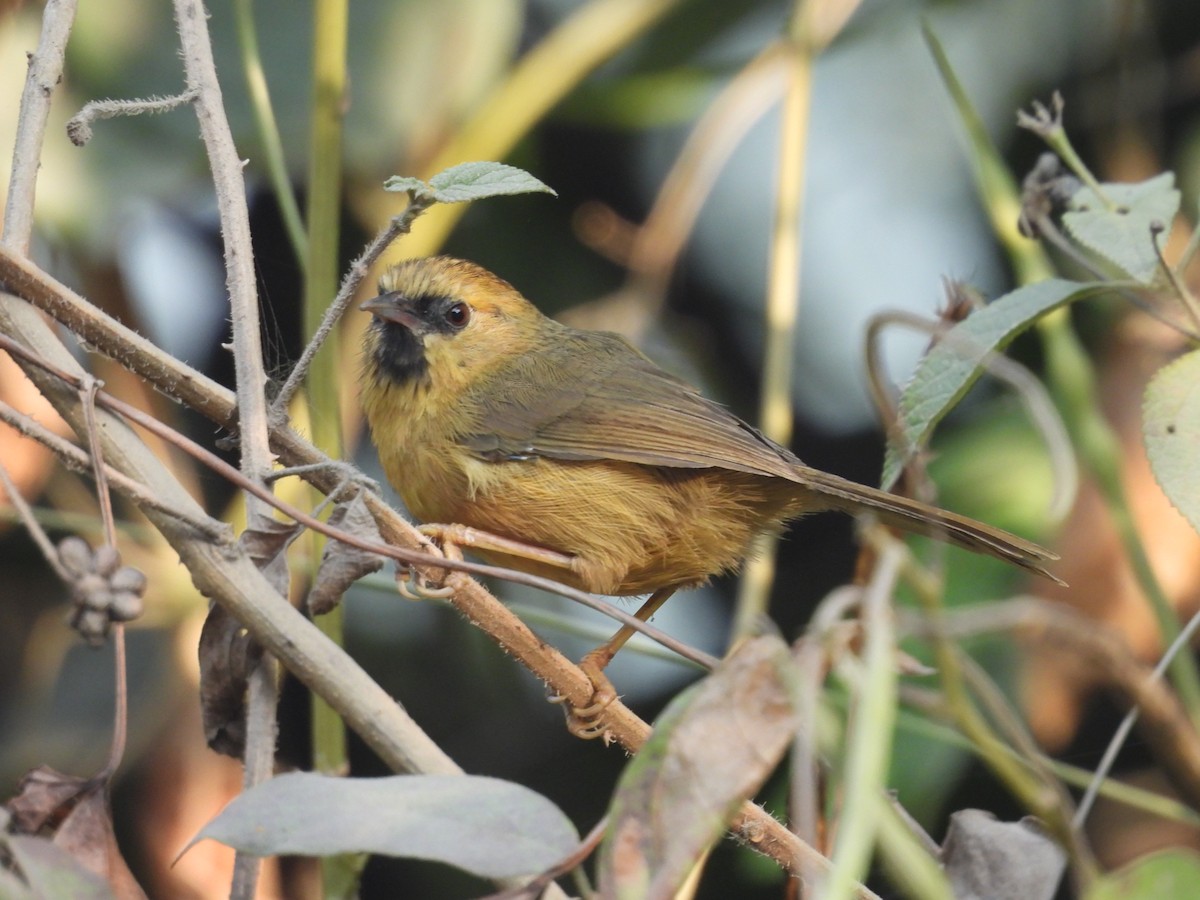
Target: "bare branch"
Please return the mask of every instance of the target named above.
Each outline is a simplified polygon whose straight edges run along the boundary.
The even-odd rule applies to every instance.
[[[139,507],[151,508],[162,514],[173,516],[209,540],[220,543],[233,543],[232,530],[229,525],[207,516],[200,518],[189,518],[184,511],[166,506],[156,497],[148,493],[143,486],[106,464],[104,468],[105,475],[111,485]],[[39,442],[56,454],[64,466],[78,473],[94,473],[92,459],[85,451],[0,400],[0,419],[23,435]]]
[[[31,55],[22,95],[2,232],[0,236],[0,247],[25,255],[28,251],[32,233],[36,183],[52,93],[61,80],[65,50],[76,10],[76,0],[48,0],[43,13],[42,30],[37,50]]]
[[[48,564],[54,569],[59,578],[65,582],[70,580],[71,575],[64,569],[55,546],[37,520],[32,510],[9,475],[7,469],[0,462],[0,487],[3,487],[5,494]]]
[[[179,94],[166,97],[153,97],[145,99],[125,100],[108,99],[89,102],[68,122],[66,128],[69,139],[77,146],[82,146],[89,142],[93,135],[91,123],[97,120],[126,116],[133,116],[164,113],[195,100],[197,96],[196,90],[189,90]]]

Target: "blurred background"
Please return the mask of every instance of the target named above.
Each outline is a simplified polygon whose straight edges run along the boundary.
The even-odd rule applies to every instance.
[[[961,129],[919,30],[925,16],[1019,179],[1043,148],[1015,125],[1016,111],[1060,88],[1067,101],[1067,128],[1089,164],[1106,180],[1134,180],[1174,169],[1192,218],[1200,165],[1200,9],[1194,3],[1103,0],[864,0],[815,64],[808,142],[799,321],[791,388],[797,419],[792,446],[804,461],[866,483],[878,483],[883,441],[865,389],[864,328],[872,313],[897,308],[932,317],[943,303],[943,277],[965,280],[990,297],[1012,288],[1011,274],[977,199]],[[652,356],[752,421],[757,417],[769,239],[774,208],[780,80],[768,74],[729,94],[730,86],[784,30],[792,5],[781,0],[679,0],[647,30],[586,75],[504,156],[559,192],[487,201],[469,208],[441,248],[493,268],[549,314],[626,333]],[[63,125],[87,100],[171,94],[183,83],[170,5],[139,0],[81,4],[42,161],[35,257],[49,272],[190,364],[232,385],[223,266],[210,179],[191,112],[101,122],[86,148],[70,145]],[[359,0],[350,6],[350,73],[344,136],[343,262],[403,205],[380,187],[389,175],[424,175],[522,58],[588,5],[573,0]],[[346,600],[347,647],[467,771],[509,778],[547,794],[586,831],[602,814],[625,755],[570,738],[541,686],[446,606],[401,601],[386,574],[353,590]],[[173,553],[130,507],[121,506],[125,559],[150,575],[147,614],[131,631],[131,747],[115,798],[119,838],[151,896],[225,896],[227,852],[209,842],[166,864],[239,787],[238,766],[205,748],[197,706],[196,639],[207,607]],[[103,764],[111,719],[111,651],[86,649],[65,626],[66,595],[5,506],[0,513],[0,788],[7,797],[20,774],[40,762],[83,775]],[[1123,630],[1138,651],[1153,660],[1155,628],[1086,489],[1066,524],[1046,519],[1053,478],[1039,439],[1011,397],[984,385],[939,431],[934,468],[944,505],[1060,547],[1073,589],[1059,596]],[[1127,478],[1143,533],[1169,593],[1185,615],[1200,601],[1200,546],[1154,485],[1139,451],[1138,406],[1144,381],[1176,348],[1171,337],[1119,307],[1094,306],[1076,313],[1104,379],[1106,402],[1128,450]],[[212,0],[210,24],[228,112],[247,171],[268,365],[282,376],[302,348],[301,274],[263,164],[230,0]],[[1118,719],[1087,674],[995,641],[972,649],[1026,706],[1037,737],[1081,766],[1092,767]],[[892,785],[937,840],[950,810],[974,805],[1009,819],[1021,811],[960,751],[905,725],[898,734]],[[303,202],[311,94],[309,5],[258,0],[252,11],[293,186]],[[850,520],[823,516],[796,524],[782,542],[770,611],[784,637],[795,638],[818,600],[851,577],[856,554]],[[0,456],[53,533],[100,539],[94,491],[33,444],[0,427]],[[10,152],[26,55],[37,43],[39,4],[0,4],[0,149]],[[731,578],[671,601],[654,623],[711,653],[724,651],[735,584]],[[631,276],[640,234],[673,170],[699,217],[681,232],[679,258]],[[551,642],[577,657],[611,627],[552,597],[494,585]],[[475,896],[487,887],[435,866],[373,859],[365,875],[363,896]],[[625,700],[647,719],[697,673],[680,664],[625,650],[610,671]],[[780,872],[727,842],[719,847],[701,895],[780,896]],[[109,389],[211,445],[213,426],[161,398],[105,360],[92,362]],[[352,311],[341,334],[342,413],[358,464],[381,477],[357,416],[353,375],[363,314]],[[1015,573],[950,556],[951,594],[962,601],[1000,599],[1022,588]],[[307,703],[293,684],[285,693],[281,756],[301,768],[308,758]],[[1147,848],[1132,839],[1129,815],[1094,816],[1097,851],[1110,865]],[[902,384],[928,339],[889,331],[884,350],[892,382]],[[0,398],[46,422],[53,418],[6,360],[0,360]],[[234,501],[217,477],[174,459],[178,474],[217,515]],[[394,256],[436,251],[438,230],[422,219]],[[1151,787],[1159,784],[1135,741],[1120,766]],[[1200,842],[1138,822],[1138,842]],[[708,149],[719,168],[677,169],[680,160]],[[355,772],[381,772],[373,756],[355,744]],[[1037,367],[1037,345],[1019,341],[1013,353]],[[779,787],[763,795],[782,809]]]

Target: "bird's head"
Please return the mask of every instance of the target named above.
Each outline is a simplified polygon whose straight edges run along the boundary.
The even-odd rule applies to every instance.
[[[514,354],[524,353],[535,344],[550,321],[507,282],[472,262],[445,257],[411,259],[388,269],[379,280],[380,295],[361,305],[375,317],[364,338],[366,376],[384,385],[388,382],[400,386],[436,384],[441,389],[467,388],[477,378],[492,371]]]

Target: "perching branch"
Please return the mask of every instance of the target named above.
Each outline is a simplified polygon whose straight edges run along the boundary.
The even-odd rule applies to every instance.
[[[227,290],[230,298],[242,472],[250,481],[270,491],[264,479],[274,463],[269,446],[265,371],[261,344],[259,313],[249,217],[242,166],[226,116],[207,26],[207,14],[201,0],[176,0],[174,6],[188,93],[194,96],[193,104],[211,170],[223,240]],[[243,784],[248,789],[268,779],[273,773],[276,741],[277,669],[274,660],[264,656],[250,676],[246,717],[254,723],[248,727],[244,757]],[[231,896],[253,898],[261,859],[239,851],[235,863]],[[246,498],[247,527],[258,530],[270,520],[269,506],[251,495]],[[275,584],[276,590],[286,595],[286,575],[283,584]]]

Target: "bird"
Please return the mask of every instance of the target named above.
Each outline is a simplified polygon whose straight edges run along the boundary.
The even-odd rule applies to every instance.
[[[651,594],[636,616],[645,620],[672,594],[738,568],[758,534],[778,532],[794,518],[824,510],[874,514],[887,525],[940,539],[1053,579],[1046,566],[1058,556],[1033,542],[966,517],[809,467],[794,455],[687,382],[668,373],[617,333],[573,328],[543,314],[507,281],[471,261],[439,256],[406,260],[383,271],[378,295],[360,306],[372,316],[362,344],[361,402],[384,473],[409,510],[435,533],[469,538],[470,548],[490,563],[550,578],[593,593],[618,597]],[[592,718],[616,696],[602,670],[630,634],[627,627],[583,660],[597,692],[592,702],[577,713]]]

